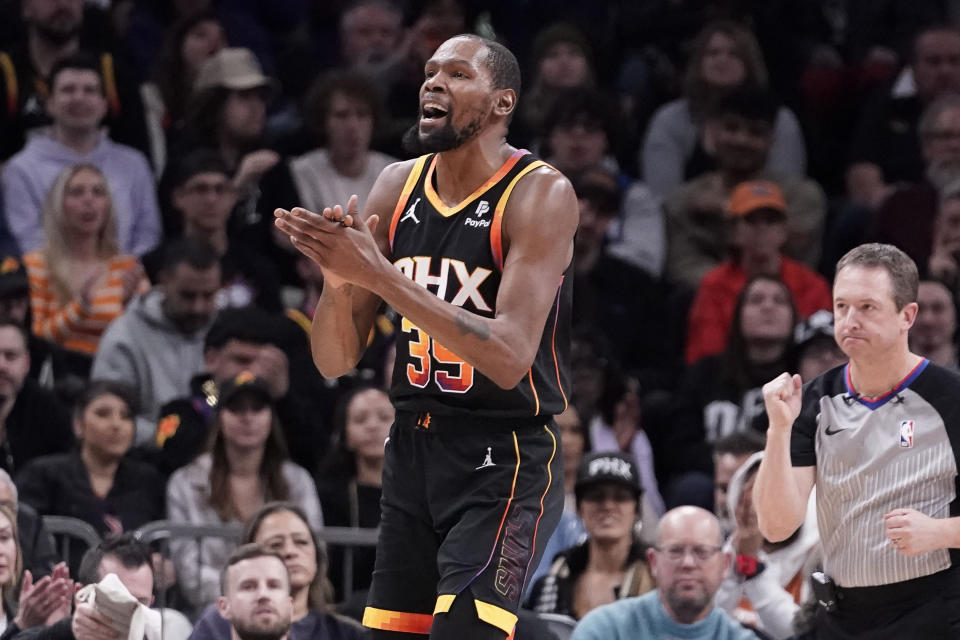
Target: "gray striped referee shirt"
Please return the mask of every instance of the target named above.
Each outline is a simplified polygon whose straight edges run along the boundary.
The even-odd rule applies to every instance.
[[[913,579],[944,570],[960,560],[958,550],[941,549],[914,558],[899,554],[885,536],[884,514],[898,508],[912,508],[936,519],[960,515],[960,503],[957,498],[958,453],[960,449],[960,374],[923,360],[895,389],[871,401],[857,395],[849,380],[849,365],[837,367],[804,386],[801,415],[794,424],[791,439],[791,453],[793,466],[816,466],[817,507],[819,528],[824,554],[824,570],[841,587],[875,586]]]

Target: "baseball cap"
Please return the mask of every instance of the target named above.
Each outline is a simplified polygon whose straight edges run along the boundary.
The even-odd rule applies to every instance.
[[[242,90],[263,87],[274,89],[276,85],[273,79],[263,74],[261,66],[253,52],[245,48],[224,48],[203,62],[201,66],[194,84],[194,90],[198,91],[215,87],[237,90]]]
[[[784,197],[779,187],[772,182],[763,180],[754,180],[740,183],[734,189],[730,197],[727,209],[728,217],[737,217],[744,216],[759,209],[769,209],[786,213],[786,205]]]
[[[10,295],[16,293],[27,293],[29,290],[29,284],[26,270],[21,260],[14,256],[5,256],[0,261],[0,297]]]
[[[637,470],[631,456],[621,452],[595,452],[585,455],[578,466],[576,483],[574,489],[576,497],[580,501],[584,490],[597,484],[606,483],[612,483],[627,487],[633,491],[638,498],[643,493]]]
[[[794,332],[794,341],[796,348],[801,349],[818,338],[828,338],[832,340],[834,336],[834,323],[833,312],[822,309],[817,311],[796,326]]]
[[[251,371],[244,371],[229,379],[219,385],[218,404],[221,408],[242,393],[247,392],[260,396],[267,401],[268,405],[273,400],[270,388],[266,381],[262,378],[255,376]]]

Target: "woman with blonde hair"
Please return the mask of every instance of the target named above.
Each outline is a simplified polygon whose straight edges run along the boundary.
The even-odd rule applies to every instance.
[[[137,257],[119,254],[115,217],[108,183],[103,173],[92,165],[80,164],[63,169],[45,198],[43,217],[45,243],[43,248],[24,255],[24,263],[28,273],[33,333],[83,357],[88,364],[97,349],[101,335],[112,320],[121,314],[132,297],[147,290],[149,285]]]
[[[756,37],[747,27],[733,21],[721,20],[705,25],[694,42],[684,81],[683,96],[660,107],[651,118],[640,152],[642,179],[657,196],[665,198],[684,181],[712,168],[712,160],[704,144],[704,118],[723,96],[741,87],[767,89],[769,85],[767,70]],[[806,172],[806,152],[802,133],[797,117],[788,108],[781,106],[777,114],[766,169],[776,174],[803,177]]]

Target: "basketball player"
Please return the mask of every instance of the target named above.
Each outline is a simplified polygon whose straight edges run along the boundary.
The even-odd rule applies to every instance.
[[[815,487],[824,569],[821,579],[814,582],[820,606],[816,638],[890,640],[905,638],[943,639],[960,637],[960,503],[957,492],[960,451],[960,375],[910,352],[907,334],[917,315],[918,272],[915,263],[893,245],[865,244],[850,251],[838,262],[833,289],[835,337],[850,363],[830,370],[801,387],[800,376],[785,373],[762,388],[769,421],[766,451],[755,481],[754,500],[761,532],[772,542],[787,539],[803,521],[811,491]]]
[[[578,215],[576,198],[569,181],[550,166],[505,142],[509,120],[516,107],[521,76],[514,56],[501,45],[475,36],[458,36],[442,44],[425,66],[425,79],[420,92],[420,119],[404,141],[423,156],[385,168],[370,194],[363,216],[356,212],[356,198],[318,214],[300,208],[276,211],[276,223],[298,250],[321,266],[326,282],[313,319],[311,347],[318,369],[329,378],[347,373],[359,361],[381,300],[401,314],[391,395],[398,413],[385,448],[381,530],[372,585],[364,620],[373,638],[417,637],[501,640],[513,632],[521,593],[562,510],[561,458],[552,416],[565,410],[568,393],[568,334],[571,286],[568,276]]]

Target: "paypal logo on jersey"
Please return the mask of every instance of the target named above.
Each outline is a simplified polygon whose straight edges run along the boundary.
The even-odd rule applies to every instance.
[[[482,216],[490,210],[489,203],[485,200],[480,200],[474,214],[476,219],[468,217],[465,220],[465,226],[470,226],[478,228],[489,227],[492,221],[488,220],[483,220]]]

